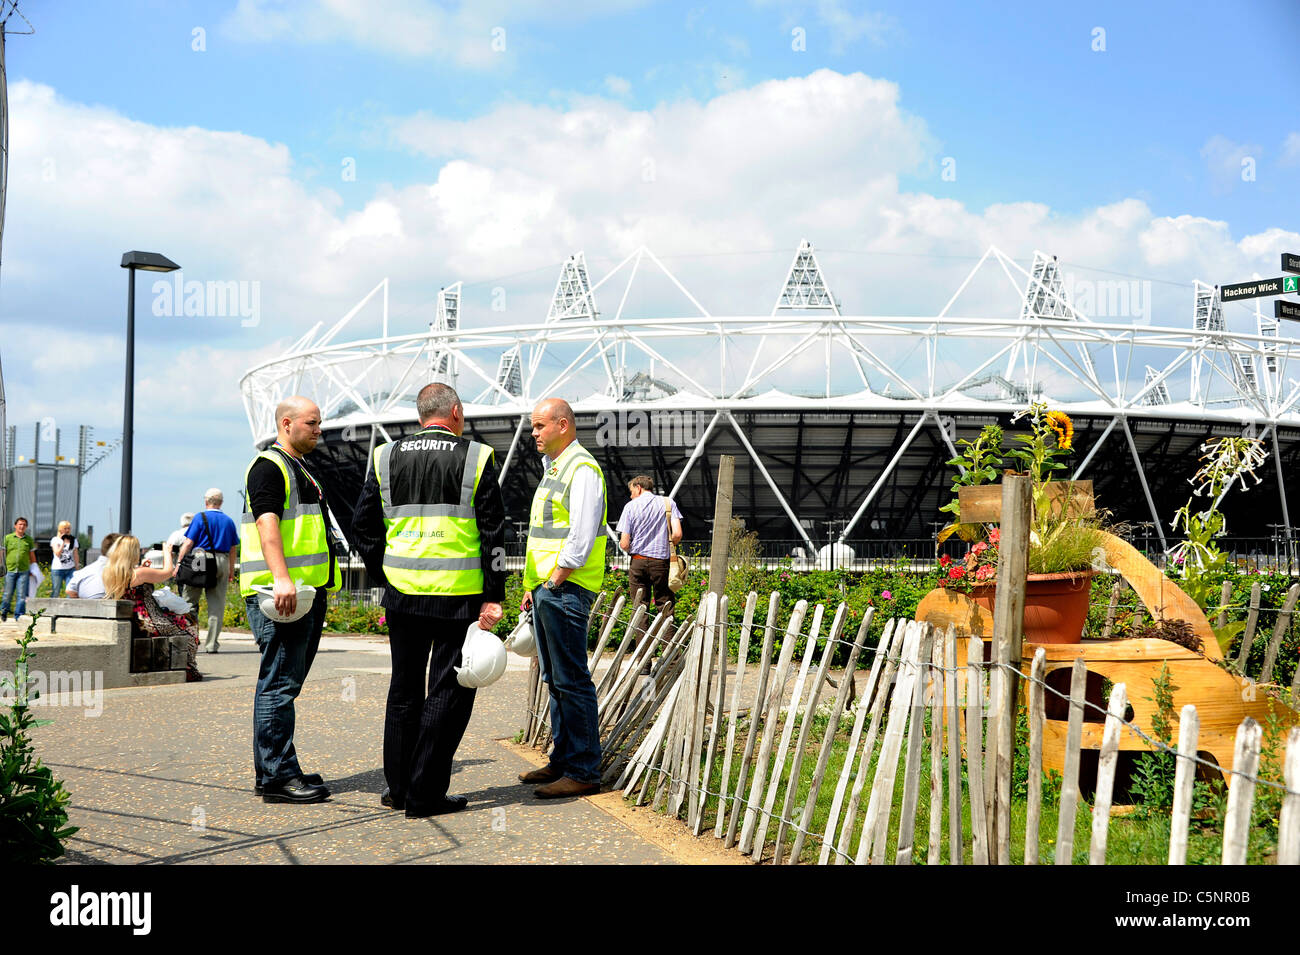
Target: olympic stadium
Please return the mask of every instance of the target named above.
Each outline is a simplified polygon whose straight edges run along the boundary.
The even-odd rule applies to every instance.
[[[264,447],[274,439],[273,408],[287,394],[314,396],[325,418],[325,439],[312,456],[346,527],[374,445],[415,431],[415,393],[432,379],[454,384],[464,400],[468,434],[495,447],[509,516],[517,542],[541,467],[529,433],[530,409],[544,396],[563,395],[577,412],[580,439],[602,463],[609,487],[611,524],[627,500],[626,481],[645,472],[674,496],[685,516],[687,541],[709,538],[719,456],[736,457],[733,513],[759,534],[768,556],[834,553],[837,561],[889,556],[892,548],[931,541],[950,488],[957,443],[994,421],[1015,432],[1012,416],[1034,400],[1065,411],[1075,424],[1071,477],[1093,479],[1098,501],[1154,552],[1165,548],[1174,511],[1186,501],[1202,443],[1217,436],[1249,434],[1262,440],[1270,455],[1248,494],[1230,493],[1222,503],[1237,548],[1267,553],[1292,546],[1290,515],[1297,503],[1288,482],[1300,455],[1300,383],[1295,379],[1300,341],[1280,335],[1279,323],[1256,309],[1246,328],[1229,327],[1217,286],[1196,282],[1179,313],[1156,323],[1089,315],[1089,302],[1073,300],[1055,256],[1039,252],[1025,265],[990,247],[934,315],[866,315],[845,310],[810,243],[803,241],[784,273],[773,273],[767,314],[716,315],[651,250],[642,247],[594,280],[581,251],[564,261],[546,312],[524,324],[491,324],[492,314],[463,314],[461,282],[440,290],[431,321],[415,332],[390,334],[387,279],[331,327],[314,326],[282,355],[248,370],[240,384],[254,445]],[[627,304],[638,276],[651,272],[678,291],[684,308],[632,318]],[[1002,302],[969,315],[956,305],[970,282],[991,272]],[[360,309],[382,303],[381,335],[361,338],[350,327]]]

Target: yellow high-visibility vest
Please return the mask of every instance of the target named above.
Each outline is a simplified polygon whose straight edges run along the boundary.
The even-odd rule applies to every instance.
[[[325,519],[320,502],[303,503],[299,494],[297,481],[280,454],[267,450],[258,455],[249,466],[245,476],[245,507],[240,526],[240,594],[245,597],[254,593],[253,586],[268,586],[273,584],[273,576],[263,554],[255,516],[248,510],[251,497],[247,492],[248,475],[258,458],[275,462],[285,479],[286,495],[279,524],[286,566],[292,579],[319,588],[325,585],[329,578],[331,555]],[[341,584],[340,574],[336,573],[330,591],[338,590]]]
[[[473,503],[477,487],[493,451],[490,446],[469,440],[460,480],[458,499],[454,502],[418,502],[395,499],[392,487],[393,447],[422,439],[436,443],[444,434],[451,447],[446,449],[402,448],[402,455],[419,455],[419,466],[439,466],[436,460],[428,462],[424,454],[445,455],[463,440],[440,429],[429,429],[374,449],[373,465],[380,492],[386,536],[383,566],[387,581],[403,594],[452,596],[482,594],[484,587],[480,537]]]
[[[548,579],[558,565],[558,559],[571,524],[569,507],[572,482],[579,468],[588,467],[594,469],[600,480],[602,496],[605,502],[602,524],[607,520],[607,498],[603,473],[593,456],[582,445],[572,444],[561,456],[564,460],[550,465],[538,486],[531,505],[524,579],[524,587],[530,591]],[[604,577],[606,536],[599,530],[585,562],[566,579],[592,592],[599,590]]]

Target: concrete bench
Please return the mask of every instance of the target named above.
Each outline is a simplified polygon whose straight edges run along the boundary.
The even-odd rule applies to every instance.
[[[104,688],[162,685],[184,682],[188,654],[187,637],[153,637],[137,628],[132,601],[103,599],[38,598],[27,601],[28,613],[45,612],[36,624],[32,669],[43,671],[93,672],[102,674],[100,686]],[[0,643],[0,670],[13,672],[20,650],[17,644],[6,639]]]

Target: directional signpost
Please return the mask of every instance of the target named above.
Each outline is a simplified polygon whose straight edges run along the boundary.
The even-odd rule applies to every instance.
[[[1220,286],[1220,301],[1227,302],[1250,298],[1300,292],[1300,275],[1271,278]]]
[[[1300,321],[1300,303],[1281,300],[1275,302],[1275,319],[1288,319]],[[1281,269],[1285,272],[1300,273],[1300,255],[1292,253],[1281,253]],[[1283,292],[1297,292],[1297,281],[1300,275],[1282,276],[1284,286]]]

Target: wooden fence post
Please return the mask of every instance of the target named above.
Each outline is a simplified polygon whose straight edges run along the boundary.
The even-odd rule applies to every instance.
[[[1069,710],[1063,784],[1060,800],[1055,864],[1072,865],[1075,820],[1079,795],[1079,773],[1081,740],[1086,686],[1086,665],[1081,657],[1075,659],[1071,674]]]
[[[1105,865],[1110,813],[1120,737],[1125,709],[1127,704],[1125,683],[1118,683],[1113,686],[1110,696],[1098,768],[1096,791],[1094,801],[1089,862],[1093,865]]]
[[[781,738],[772,766],[772,772],[763,804],[752,852],[752,856],[756,862],[761,860],[770,824],[778,787],[785,772],[785,762],[810,666],[815,653],[825,607],[819,603],[814,609],[813,619],[806,640],[804,656],[800,663],[789,707],[782,725]],[[779,720],[781,708],[779,702],[774,713]],[[792,642],[797,636],[797,632],[791,638]]]
[[[1278,614],[1272,638],[1268,646],[1259,682],[1266,683],[1270,682],[1275,662],[1281,642],[1288,628],[1298,600],[1300,600],[1300,582],[1292,585],[1288,591],[1283,605]]]
[[[715,838],[723,838],[726,824],[726,809],[731,766],[735,744],[737,722],[757,595],[753,590],[747,595],[738,649],[736,681],[733,686],[724,752],[717,816],[714,829]]]
[[[1219,628],[1225,627],[1228,622],[1228,607],[1232,593],[1232,583],[1231,579],[1225,579],[1222,584],[1220,605],[1216,625]]]
[[[694,835],[698,837],[702,829],[704,809],[707,804],[707,788],[710,783],[717,745],[720,723],[724,713],[728,641],[727,637],[728,597],[724,594],[719,601],[717,616],[715,641],[716,645],[718,678],[716,694],[712,706],[713,710],[700,794],[700,809],[695,822]],[[719,794],[715,816],[720,819],[724,816],[723,803],[724,795]]]
[[[904,788],[900,812],[895,865],[911,864],[912,860],[917,805],[919,794],[919,780],[922,763],[922,745],[927,685],[926,677],[933,651],[934,628],[927,624],[924,628],[921,644],[917,653],[917,670],[909,712],[909,723],[907,739],[907,755],[904,771]],[[887,824],[877,847],[882,860],[887,836]]]
[[[1199,732],[1199,718],[1195,705],[1187,704],[1182,707],[1179,720],[1180,732],[1178,745],[1173,802],[1171,813],[1171,830],[1168,865],[1185,865],[1189,828],[1197,764],[1193,761],[1196,755]]]
[[[735,462],[735,457],[731,455],[721,455],[719,460],[713,529],[712,547],[709,572],[708,591],[719,594],[724,591],[728,568]]]
[[[999,553],[993,629],[998,677],[998,699],[991,701],[996,713],[990,745],[993,778],[996,782],[995,808],[991,837],[995,841],[997,865],[1010,865],[1010,792],[1023,634],[1023,623],[1030,531],[1032,520],[1032,478],[1020,475],[1005,475],[1003,479]]]
[[[1257,582],[1252,585],[1246,629],[1243,633],[1236,663],[1236,669],[1239,674],[1245,675],[1248,657],[1252,646],[1259,615],[1260,607],[1261,585]]]
[[[742,805],[748,806],[743,796],[758,734],[761,715],[765,710],[766,691],[770,676],[771,657],[775,638],[777,613],[779,605],[779,592],[773,591],[770,597],[762,652],[757,674],[757,684],[750,712],[750,725],[736,783],[734,799],[725,839],[724,846],[730,848],[735,845],[738,822]]]
[[[1121,589],[1121,582],[1117,581],[1112,585],[1109,602],[1101,635],[1101,639],[1105,640],[1110,638],[1113,628],[1117,610]]]
[[[740,845],[742,854],[750,854],[754,839],[754,832],[767,778],[767,771],[776,732],[775,725],[784,693],[794,652],[796,638],[807,610],[807,602],[802,600],[797,603],[787,627],[772,689],[768,696],[762,739],[754,768],[754,773],[741,832]]]
[[[817,800],[832,751],[837,729],[852,688],[857,664],[875,608],[868,607],[865,612],[854,643],[850,651],[843,676],[828,721],[827,732],[823,739],[819,755],[799,826],[791,849],[790,864],[798,863],[815,810]],[[845,764],[850,766],[858,735],[856,731],[851,735],[845,757]],[[837,813],[842,790],[842,786],[837,792],[832,803],[831,814]],[[824,839],[819,862],[824,864],[830,846]],[[860,732],[862,720],[855,718],[855,729]]]
[[[930,790],[927,865],[937,865],[941,863],[941,847],[943,828],[943,762],[942,758],[944,729],[945,676],[944,665],[944,635],[936,633],[931,656],[931,678],[929,690],[930,714],[929,744],[930,748]]]
[[[847,603],[841,603],[838,607],[825,643],[820,663],[804,706],[790,771],[773,854],[773,864],[781,865],[782,855],[793,813],[796,809],[802,817],[804,806],[794,806],[798,792],[807,741],[826,678],[830,662],[842,631],[848,610]],[[827,723],[826,738],[833,738],[837,728],[835,723]],[[810,794],[806,800],[815,800],[815,794]],[[796,856],[790,861],[797,864]],[[814,639],[810,632],[810,640]]]
[[[983,663],[983,641],[973,634],[968,638],[967,649],[968,684],[965,728],[966,732],[966,756],[972,838],[972,864],[985,865],[989,864],[988,841],[988,819],[985,809],[984,776],[984,750],[983,685],[981,674]]]
[[[913,621],[907,624],[906,640],[899,668],[899,677],[890,702],[888,722],[855,860],[856,864],[864,864],[870,857],[875,865],[883,862],[887,832],[898,762],[907,726],[923,633],[924,624]]]
[[[958,700],[960,696],[960,669],[957,659],[955,627],[950,623],[944,636],[944,664],[947,670],[945,685],[946,703],[949,807],[949,865],[963,865],[963,847],[961,801],[961,754]]]
[[[1233,770],[1236,776],[1230,787],[1224,829],[1222,856],[1222,865],[1244,865],[1247,860],[1251,816],[1255,792],[1255,779],[1258,769],[1262,729],[1254,719],[1247,717],[1238,728],[1235,740]]]
[[[1030,751],[1027,781],[1028,785],[1024,865],[1035,865],[1039,863],[1039,836],[1042,796],[1042,755],[1045,712],[1044,686],[1045,674],[1045,650],[1040,646],[1035,652],[1030,673],[1028,717],[1030,740]]]
[[[1300,865],[1300,793],[1300,760],[1300,726],[1289,731],[1284,766],[1284,783],[1289,792],[1284,796],[1280,817],[1278,844],[1278,863],[1282,865]]]
[[[873,699],[879,675],[887,664],[891,648],[895,643],[895,634],[903,631],[902,621],[892,618],[885,623],[874,654],[865,689],[857,704],[853,725],[845,757],[827,818],[827,823],[818,860],[819,865],[827,865],[832,847],[837,844],[840,814],[849,779],[853,774],[854,761],[859,759],[859,743],[866,718],[873,709]],[[853,826],[851,809],[847,823],[847,830],[850,834]],[[843,856],[837,856],[835,864],[839,864]],[[840,841],[847,847],[847,837]],[[901,635],[897,642],[901,645]]]

